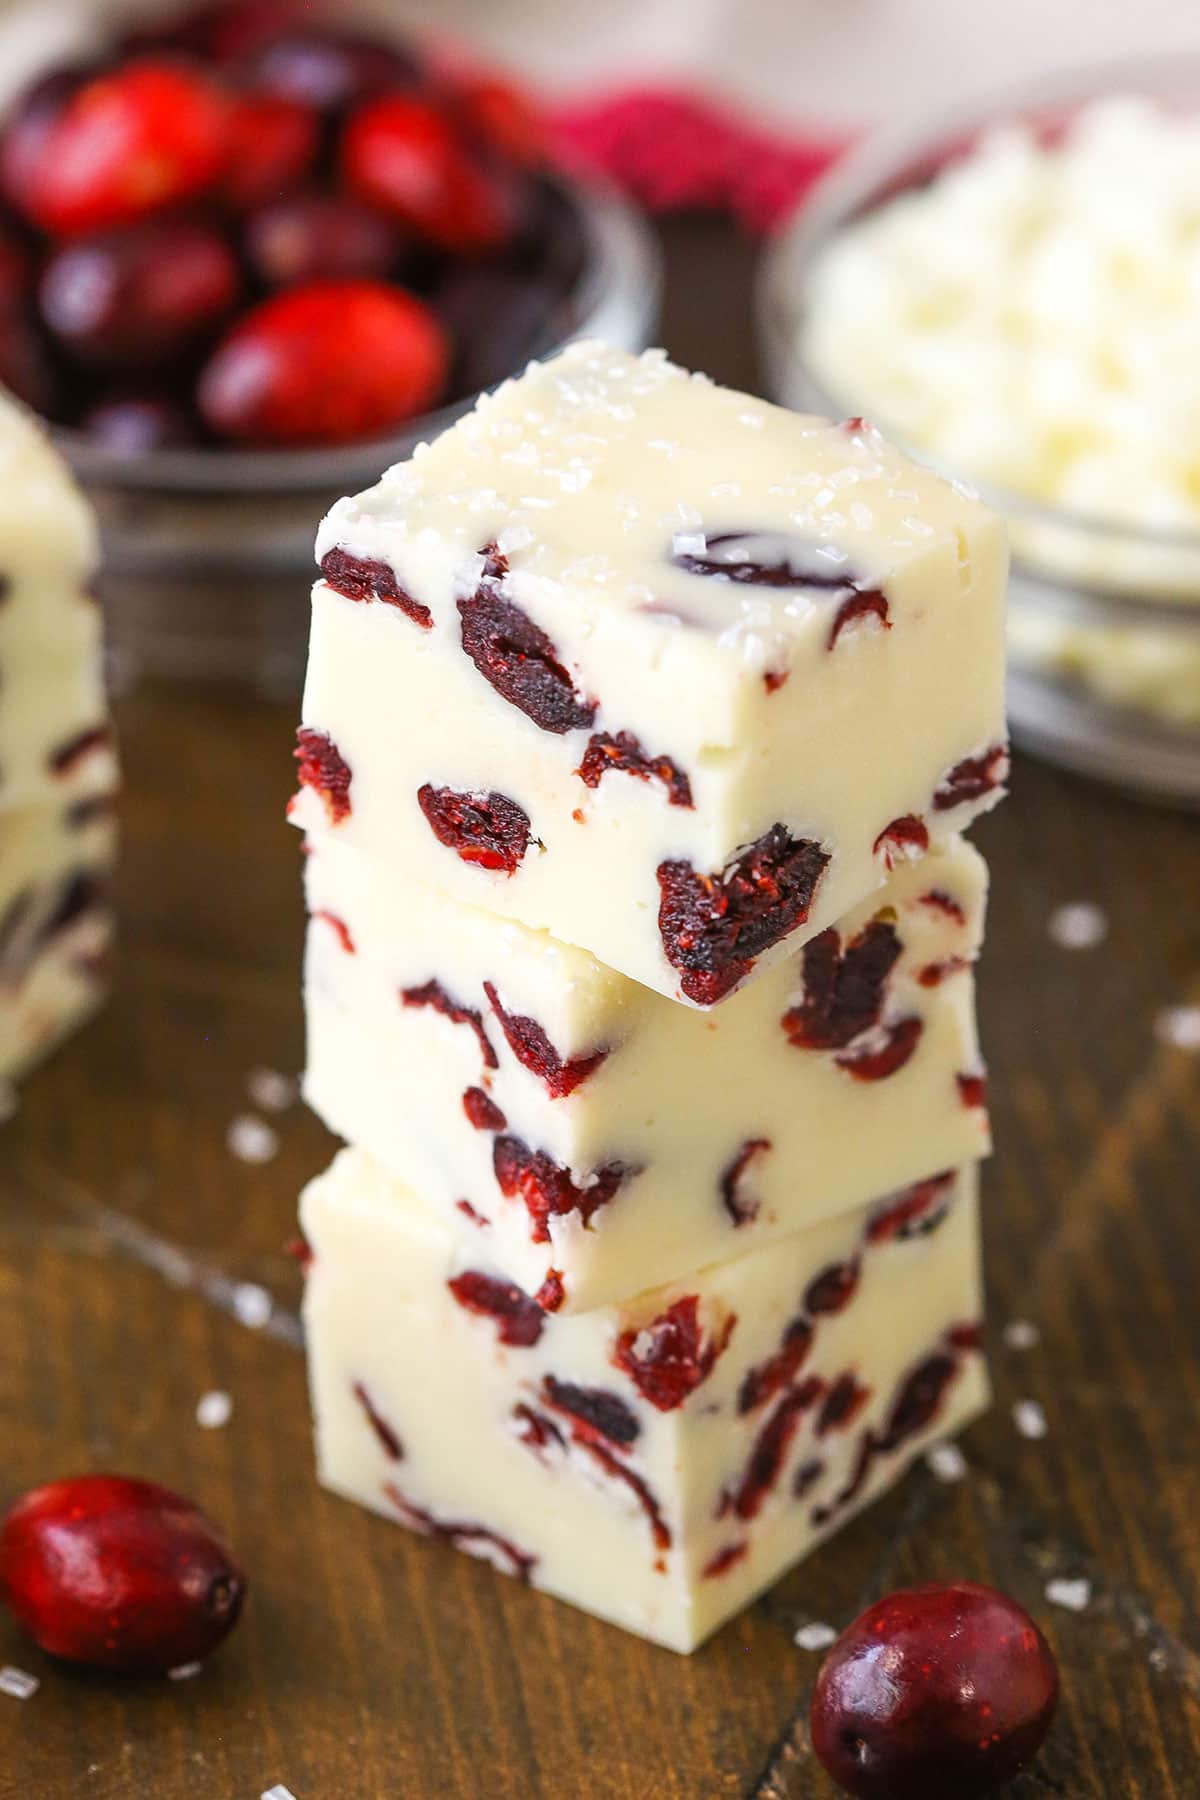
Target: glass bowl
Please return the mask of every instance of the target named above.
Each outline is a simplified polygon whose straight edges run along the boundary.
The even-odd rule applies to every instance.
[[[891,425],[869,392],[836,388],[805,358],[804,326],[814,270],[826,248],[850,223],[926,182],[996,126],[1019,120],[1050,136],[1089,102],[1112,94],[1142,94],[1176,111],[1200,106],[1200,61],[1175,60],[1122,65],[1045,80],[870,139],[834,170],[773,246],[760,271],[757,304],[760,338],[770,390],[786,405],[838,416],[865,414],[914,456],[972,484],[1008,520],[1012,542],[1009,709],[1015,738],[1032,751],[1076,771],[1105,779],[1143,797],[1200,807],[1200,532],[1154,530],[1061,510],[985,480],[968,468],[950,468]]]

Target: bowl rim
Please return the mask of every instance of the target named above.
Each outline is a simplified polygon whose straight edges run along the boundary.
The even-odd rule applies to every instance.
[[[1096,99],[1125,97],[1186,101],[1200,111],[1200,55],[1108,60],[986,90],[946,108],[933,119],[912,113],[867,135],[830,169],[785,221],[759,267],[754,311],[772,385],[777,394],[797,375],[829,414],[843,417],[851,408],[813,367],[797,333],[814,267],[825,247],[848,224],[911,188],[988,131],[1008,123],[1058,121]],[[962,487],[968,488],[1006,518],[1128,545],[1200,553],[1200,529],[1143,526],[1102,514],[1056,506],[947,463],[882,418],[881,429],[910,455]],[[1094,589],[1095,598],[1112,602],[1120,590]],[[1192,602],[1185,600],[1156,602],[1172,613]],[[1038,565],[1037,579],[1054,584],[1053,571]],[[1137,601],[1139,614],[1155,608],[1155,601]]]
[[[84,487],[145,494],[271,496],[339,489],[347,493],[377,479],[381,470],[408,458],[419,443],[431,441],[474,407],[485,390],[478,390],[405,422],[403,429],[381,438],[335,446],[254,450],[208,446],[162,450],[132,456],[94,444],[77,431],[48,422],[49,435]],[[648,323],[655,314],[662,286],[662,253],[646,220],[625,198],[602,181],[549,170],[544,178],[578,207],[587,240],[587,261],[571,297],[578,307],[577,324],[538,352],[538,360],[549,358],[580,338],[595,334],[596,323],[620,289],[635,295]],[[515,367],[504,380],[522,372]]]

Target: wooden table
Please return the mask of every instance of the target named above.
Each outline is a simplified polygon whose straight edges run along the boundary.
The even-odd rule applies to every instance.
[[[1040,767],[1018,764],[1012,801],[977,834],[994,867],[993,927],[980,987],[999,1151],[986,1182],[996,1408],[966,1436],[967,1479],[942,1485],[924,1468],[688,1661],[649,1647],[319,1492],[312,1478],[303,1364],[293,1337],[300,1276],[284,1252],[299,1186],[329,1158],[331,1142],[299,1108],[279,1117],[280,1154],[260,1167],[234,1159],[225,1142],[255,1065],[295,1072],[300,1062],[298,846],[282,820],[295,709],[232,695],[142,691],[119,707],[129,783],[121,887],[125,939],[114,1000],[100,1019],[30,1082],[0,1142],[0,1492],[101,1465],[152,1475],[195,1496],[228,1527],[253,1583],[244,1623],[197,1679],[121,1684],[56,1668],[0,1621],[0,1656],[43,1680],[25,1704],[0,1696],[0,1797],[33,1800],[253,1800],[278,1781],[302,1800],[648,1800],[784,1800],[833,1792],[808,1753],[803,1715],[816,1660],[791,1642],[803,1621],[841,1622],[895,1584],[963,1575],[997,1583],[1031,1607],[1058,1648],[1065,1686],[1059,1719],[1040,1765],[1011,1794],[1161,1800],[1200,1794],[1200,1534],[1196,1422],[1200,1414],[1200,1056],[1155,1038],[1161,1009],[1200,1001],[1200,837],[1194,821],[1137,807]],[[714,225],[672,229],[672,298],[665,335],[672,350],[730,380],[752,381],[752,346],[730,326],[744,316],[751,253]],[[1050,914],[1074,899],[1100,904],[1110,927],[1100,948],[1070,952],[1049,937]],[[229,1312],[230,1282],[261,1284],[277,1301],[273,1325],[256,1331]],[[1048,1605],[1043,1588],[1053,1576],[1090,1578],[1094,1597],[1082,1615]],[[223,1430],[199,1429],[195,1403],[209,1389],[228,1391],[235,1411]],[[1014,1402],[1041,1401],[1049,1434],[1034,1442],[1014,1429]],[[1006,1348],[1001,1327],[1017,1319],[1037,1324],[1036,1348]]]

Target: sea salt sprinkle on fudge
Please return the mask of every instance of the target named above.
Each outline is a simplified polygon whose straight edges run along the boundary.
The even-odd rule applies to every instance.
[[[576,1317],[548,1317],[418,1199],[359,1151],[344,1151],[303,1196],[302,1221],[310,1251],[305,1312],[321,1477],[327,1485],[418,1531],[492,1561],[500,1569],[676,1650],[687,1651],[895,1480],[923,1447],[959,1428],[984,1407],[974,1170],[947,1173],[672,1286]]]
[[[509,383],[365,495],[338,503],[321,530],[294,822],[315,835],[333,834],[365,851],[392,892],[416,877],[463,901],[546,930],[665,995],[705,1008],[851,910],[882,885],[890,866],[959,831],[1000,796],[1006,769],[1002,692],[1005,549],[1000,524],[973,499],[910,463],[859,420],[837,425],[774,408],[674,367],[657,351],[637,358],[587,343]]]
[[[973,1011],[973,965],[982,933],[986,872],[980,856],[960,838],[898,867],[877,894],[708,1015],[680,1006],[544,934],[459,904],[413,882],[392,889],[368,860],[333,834],[311,842],[305,870],[310,916],[306,984],[309,1049],[305,1096],[327,1124],[415,1188],[494,1268],[554,1310],[585,1310],[756,1248],[892,1187],[987,1154],[988,1128]]]

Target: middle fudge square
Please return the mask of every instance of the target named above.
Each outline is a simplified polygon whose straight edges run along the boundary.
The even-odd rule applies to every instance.
[[[1002,697],[1005,549],[1001,524],[972,498],[908,461],[859,419],[838,425],[784,411],[689,374],[653,351],[637,358],[589,343],[507,384],[366,494],[339,502],[322,528],[293,820],[310,834],[337,838],[368,855],[382,890],[397,896],[412,879],[589,951],[605,965],[685,1005],[708,1008],[848,913],[881,887],[891,866],[945,840],[1000,797],[1006,766]]]
[[[987,1154],[988,1130],[974,1020],[972,967],[982,932],[986,871],[980,856],[960,838],[898,867],[876,895],[709,1014],[682,1007],[604,966],[586,952],[409,883],[394,891],[353,847],[328,836],[311,842],[306,872],[310,919],[306,975],[308,1054],[305,1095],[326,1123],[413,1188],[496,1270],[549,1311],[581,1312],[752,1251],[894,1188]]]

